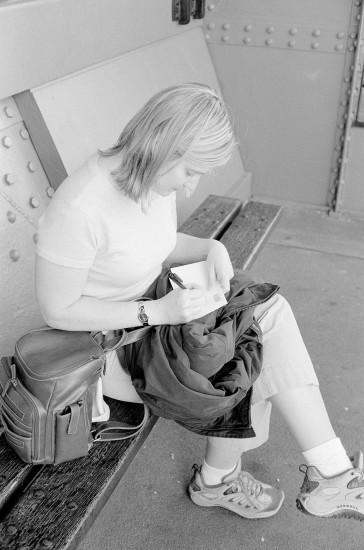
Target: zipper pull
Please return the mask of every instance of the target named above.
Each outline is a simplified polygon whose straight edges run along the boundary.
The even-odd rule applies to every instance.
[[[15,388],[17,385],[16,372],[16,368],[15,364],[12,364],[10,368],[11,370],[11,378],[7,380],[7,381],[2,392],[1,396],[4,398],[8,391],[10,386],[13,385]]]
[[[17,386],[16,369],[16,367],[14,363],[13,363],[10,368],[11,368],[11,379],[10,381],[13,385],[15,387]]]

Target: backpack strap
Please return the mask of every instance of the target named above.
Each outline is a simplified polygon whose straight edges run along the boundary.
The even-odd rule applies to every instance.
[[[149,408],[144,404],[144,416],[141,422],[137,425],[132,425],[123,422],[109,421],[98,424],[96,428],[92,431],[92,435],[95,442],[109,441],[124,440],[133,437],[142,431],[148,420],[149,416]]]
[[[114,351],[126,345],[131,344],[140,340],[154,327],[152,326],[146,326],[130,331],[125,330],[127,329],[120,329],[116,331],[111,330],[106,332],[106,334],[99,332],[92,332],[92,336],[105,352]]]

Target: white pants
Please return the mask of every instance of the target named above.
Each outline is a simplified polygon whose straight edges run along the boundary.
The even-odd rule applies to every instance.
[[[281,295],[277,294],[264,303],[255,308],[254,314],[262,329],[263,341],[263,360],[261,374],[253,386],[252,407],[251,412],[252,424],[257,437],[243,439],[229,438],[232,449],[239,449],[243,452],[261,445],[268,440],[271,408],[269,397],[291,388],[310,384],[319,385],[318,381],[310,358],[303,341],[293,313],[287,301]],[[107,361],[105,376],[103,378],[103,394],[124,401],[142,403],[133,386],[129,375],[124,372],[120,365],[115,352],[110,352]],[[210,438],[212,444],[216,438]]]

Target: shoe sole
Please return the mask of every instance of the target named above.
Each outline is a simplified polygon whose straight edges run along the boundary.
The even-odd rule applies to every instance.
[[[331,513],[326,514],[322,515],[314,514],[307,510],[299,499],[296,499],[296,505],[299,511],[303,513],[312,517],[325,518],[329,519],[330,518],[354,519],[360,521],[364,521],[364,515],[354,511],[349,510]]]
[[[228,510],[246,519],[259,519],[266,518],[270,517],[274,515],[279,511],[282,506],[285,496],[282,491],[282,497],[278,507],[274,510],[272,510],[265,512],[261,512],[257,515],[252,515],[245,513],[245,514],[237,510],[235,506],[230,506],[226,503],[227,504],[220,504],[207,501],[199,501],[199,500],[194,493],[189,491],[189,495],[192,501],[197,505],[201,507],[220,507]]]

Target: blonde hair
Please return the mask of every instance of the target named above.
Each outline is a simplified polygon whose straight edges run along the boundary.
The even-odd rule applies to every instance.
[[[235,143],[229,111],[221,97],[208,86],[196,83],[187,83],[169,87],[155,94],[136,114],[125,127],[115,144],[111,147],[98,153],[103,157],[112,156],[121,152],[121,165],[111,173],[124,193],[137,202],[141,200],[142,206],[148,204],[155,181],[160,175],[183,160],[198,168],[207,171],[224,164],[228,161]]]

